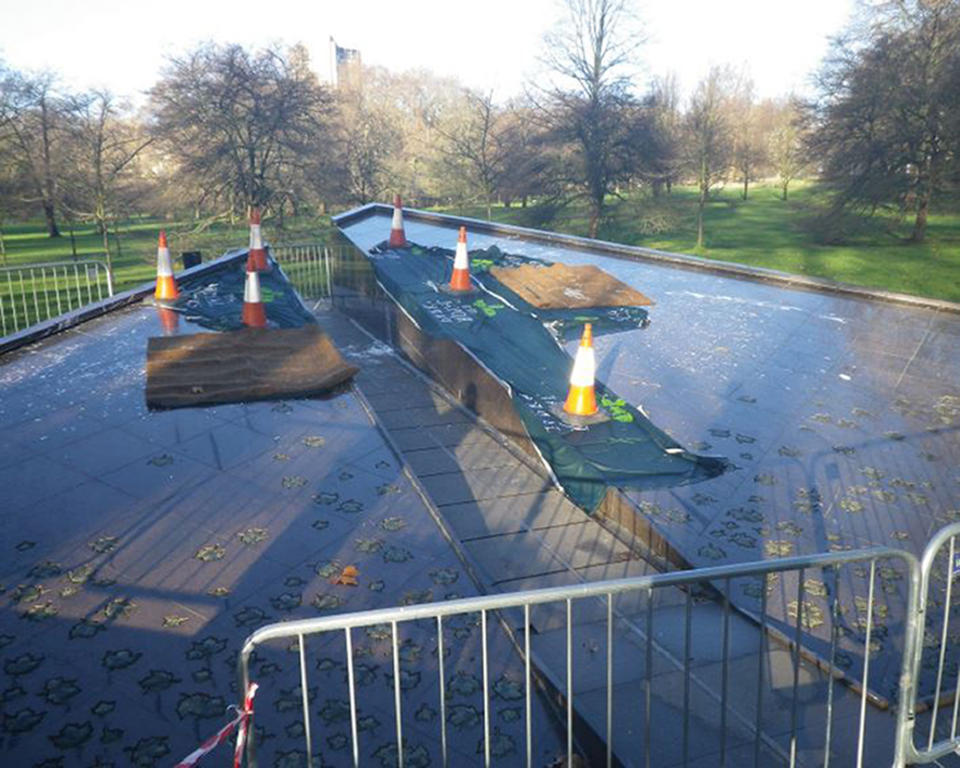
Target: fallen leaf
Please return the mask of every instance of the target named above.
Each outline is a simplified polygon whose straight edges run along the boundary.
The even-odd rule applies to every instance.
[[[340,574],[331,580],[331,583],[335,585],[358,586],[357,578],[358,574],[358,571],[356,567],[348,565],[344,567]]]

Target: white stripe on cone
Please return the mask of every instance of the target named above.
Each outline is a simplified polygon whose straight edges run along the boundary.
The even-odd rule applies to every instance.
[[[595,383],[596,361],[593,347],[578,347],[572,372],[570,378],[570,385],[577,387],[592,387]]]
[[[399,207],[394,207],[392,218],[391,230],[403,230],[402,209]]]
[[[262,303],[259,277],[259,273],[255,271],[248,271],[246,274],[246,280],[244,290],[244,303]]]
[[[455,252],[455,256],[453,268],[455,270],[467,270],[469,266],[467,246],[466,242],[458,241]]]
[[[168,277],[173,275],[172,263],[169,248],[167,247],[158,247],[157,277]]]
[[[250,225],[250,250],[259,250],[263,249],[261,230],[261,225],[252,223]]]

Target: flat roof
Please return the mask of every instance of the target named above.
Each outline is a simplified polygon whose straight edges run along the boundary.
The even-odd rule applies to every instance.
[[[713,480],[663,490],[627,492],[660,533],[694,566],[884,545],[920,552],[934,531],[960,516],[960,314],[937,306],[918,306],[852,294],[710,271],[706,264],[684,269],[683,259],[665,261],[609,255],[616,245],[600,244],[591,252],[589,241],[480,224],[468,232],[470,250],[496,245],[503,251],[571,264],[594,264],[654,299],[648,328],[595,337],[599,379],[625,399],[642,407],[655,424],[691,450],[722,454],[734,463],[732,470]],[[882,651],[871,671],[871,688],[884,697],[894,696],[898,682],[902,616],[906,582],[894,566],[881,570],[879,599],[888,609],[889,636],[876,642]],[[363,251],[385,240],[391,224],[388,208],[372,206],[340,217],[341,231]],[[404,211],[407,240],[421,245],[453,248],[460,218]],[[841,585],[843,621],[854,639],[866,610],[867,574],[863,571]],[[797,587],[785,578],[769,595],[769,611],[787,620]],[[734,601],[747,613],[760,609],[758,584],[734,584]],[[806,640],[824,657],[828,640],[814,629]],[[826,594],[805,594],[812,608],[828,613]]]
[[[0,485],[4,490],[0,528],[0,655],[3,665],[1,739],[5,765],[54,765],[76,761],[123,765],[173,765],[228,720],[226,705],[236,703],[236,653],[252,630],[272,621],[476,594],[476,589],[359,396],[349,390],[330,398],[263,402],[152,412],[143,404],[146,338],[172,331],[149,305],[120,309],[0,358]],[[282,645],[257,652],[252,676],[263,686],[256,718],[261,766],[294,759],[303,748],[297,656]],[[362,755],[369,761],[393,743],[389,642],[358,631],[355,641],[362,684],[376,684],[361,698]],[[324,754],[349,754],[341,716],[347,700],[334,641],[310,643],[309,692]],[[450,674],[473,675],[477,637],[470,617],[449,627],[465,639],[451,643]],[[403,673],[412,680],[430,654],[429,631],[412,628],[403,635]],[[520,668],[504,634],[495,628],[490,637],[493,681]],[[499,744],[522,744],[522,722],[515,718],[497,722]],[[411,750],[439,754],[438,734],[409,732]],[[348,564],[359,568],[359,587],[335,586],[330,580]],[[475,735],[450,736],[453,753],[473,757]],[[465,717],[477,709],[480,692],[462,694]],[[541,722],[544,749],[561,744]],[[176,333],[203,332],[182,318]],[[542,721],[546,711],[535,702],[535,716]]]

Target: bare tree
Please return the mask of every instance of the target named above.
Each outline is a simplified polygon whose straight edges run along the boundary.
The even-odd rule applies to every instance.
[[[112,270],[112,260],[109,242],[110,223],[124,203],[123,197],[131,194],[140,184],[133,162],[154,139],[145,134],[109,91],[98,90],[90,93],[78,108],[76,119],[71,127],[73,156],[72,170],[65,175],[67,190],[65,202],[73,216],[94,221],[102,238],[108,269]]]
[[[923,241],[931,202],[946,189],[958,171],[960,108],[960,4],[954,0],[898,0],[869,5],[869,12],[836,41],[820,77],[821,97],[816,110],[816,126],[809,139],[809,148],[821,166],[823,179],[835,190],[835,205],[874,212],[879,208],[890,208],[914,217],[912,241]]]
[[[506,146],[502,140],[502,125],[501,112],[494,103],[492,93],[481,93],[464,89],[464,107],[446,120],[439,121],[435,127],[444,140],[442,150],[449,168],[455,172],[469,189],[476,190],[480,200],[485,207],[488,220],[492,219],[492,204],[497,194],[505,168]]]
[[[390,188],[389,163],[401,141],[400,133],[389,113],[367,98],[363,90],[343,92],[340,100],[343,159],[348,187],[347,192],[350,199],[363,204],[382,197]]]
[[[669,195],[681,169],[683,157],[682,115],[680,107],[680,91],[676,74],[673,73],[654,79],[649,92],[644,100],[644,105],[649,114],[651,130],[651,145],[646,164],[654,196],[659,196],[664,188]]]
[[[0,131],[5,137],[6,148],[12,165],[24,181],[22,186],[27,196],[24,201],[40,205],[46,221],[48,234],[53,238],[61,236],[56,216],[63,159],[61,152],[65,130],[76,104],[71,97],[58,91],[55,76],[50,73],[29,76],[16,72],[7,72],[0,86]]]
[[[775,106],[772,117],[773,121],[768,139],[768,148],[771,165],[777,176],[782,200],[787,201],[789,186],[803,171],[806,166],[804,149],[805,117],[798,100],[792,96]]]
[[[696,179],[698,191],[697,247],[702,248],[704,244],[704,212],[709,195],[713,187],[724,180],[729,166],[732,146],[728,117],[727,101],[731,88],[731,74],[729,69],[713,67],[698,85],[691,100],[685,121],[687,171]]]
[[[506,106],[501,117],[500,147],[503,153],[498,192],[507,208],[515,200],[519,200],[522,208],[526,208],[529,198],[536,196],[543,200],[553,200],[559,196],[556,168],[556,153],[536,117],[536,108],[527,102],[515,101]]]
[[[253,54],[237,45],[220,47],[207,43],[183,58],[172,59],[164,77],[151,89],[152,131],[170,155],[178,160],[182,169],[213,196],[227,203],[230,214],[250,206],[264,206],[285,193],[293,176],[302,173],[330,150],[322,142],[330,137],[333,114],[332,97],[307,66],[305,52],[295,48],[287,52],[272,47]]]
[[[543,60],[556,79],[545,91],[544,113],[556,139],[569,147],[569,182],[587,198],[590,212],[589,235],[596,238],[599,223],[605,212],[605,199],[620,182],[629,179],[633,172],[636,156],[627,116],[634,102],[630,92],[630,78],[643,37],[636,33],[636,21],[626,0],[566,0],[566,18],[555,30],[546,36]]]
[[[759,172],[767,160],[767,146],[762,119],[763,114],[755,99],[753,82],[745,73],[741,73],[732,85],[733,91],[728,97],[727,101],[729,112],[728,122],[732,135],[732,165],[742,186],[741,199],[748,200],[749,184],[757,179]]]

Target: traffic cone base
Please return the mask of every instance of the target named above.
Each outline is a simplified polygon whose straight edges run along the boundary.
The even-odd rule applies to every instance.
[[[158,237],[157,264],[157,279],[154,297],[158,301],[174,301],[179,297],[179,293],[173,272],[171,259],[165,232],[161,231]]]
[[[568,414],[578,416],[591,416],[596,414],[599,410],[597,404],[594,387],[588,387],[572,386],[564,405],[564,409]]]
[[[407,246],[402,217],[402,203],[400,195],[396,194],[394,198],[394,207],[390,233],[388,241],[388,247],[393,248],[403,248]]]
[[[167,275],[165,276],[158,276],[155,294],[155,299],[159,301],[175,301],[179,296],[179,292],[173,275]]]
[[[589,426],[606,422],[610,420],[610,416],[606,411],[599,409],[590,415],[580,415],[572,413],[567,410],[567,401],[554,403],[549,409],[552,415],[554,416],[565,425],[576,430],[580,430],[588,428]]]
[[[265,309],[263,303],[244,303],[242,313],[242,320],[244,325],[254,328],[265,328],[267,324]]]

